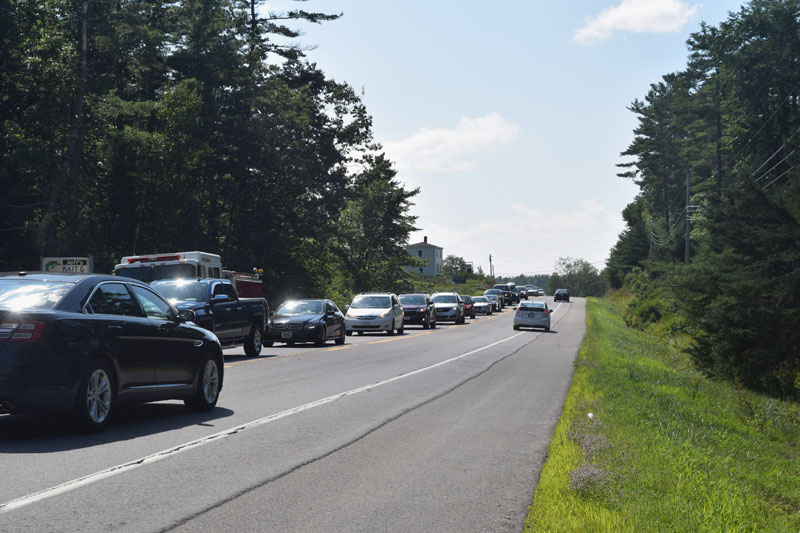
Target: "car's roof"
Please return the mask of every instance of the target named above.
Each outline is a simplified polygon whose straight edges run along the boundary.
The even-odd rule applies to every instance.
[[[69,273],[47,272],[36,272],[18,271],[16,272],[8,272],[0,273],[0,278],[7,279],[27,280],[28,279],[42,281],[54,281],[70,283],[77,283],[85,279],[90,278],[101,280],[105,279],[112,280],[120,280],[120,277],[102,274],[87,274]],[[133,278],[124,278],[126,280]]]
[[[399,297],[408,296],[428,296],[428,294],[424,293],[403,293],[398,295]]]
[[[390,296],[394,294],[395,293],[383,292],[370,292],[368,293],[361,293],[357,295],[357,297],[364,296]]]

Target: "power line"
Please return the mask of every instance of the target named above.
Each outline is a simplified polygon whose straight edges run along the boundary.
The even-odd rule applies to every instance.
[[[800,81],[793,87],[784,99],[768,118],[759,128],[756,132],[739,150],[735,155],[730,158],[722,168],[725,169],[735,160],[760,133],[769,122],[775,117],[778,112],[789,99],[800,84]]]
[[[761,186],[761,190],[763,190],[770,186],[779,180],[784,176],[787,174],[796,167],[798,163],[795,163],[795,164],[781,174],[773,180],[762,187]]]

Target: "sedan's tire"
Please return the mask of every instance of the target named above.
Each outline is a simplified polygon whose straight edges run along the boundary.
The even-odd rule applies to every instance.
[[[397,334],[399,335],[403,335],[404,333],[404,322],[401,322],[401,324],[399,328],[397,330]]]
[[[427,318],[423,320],[423,329],[427,329],[426,330],[430,328],[430,320],[431,319]]]
[[[344,328],[342,327],[340,335],[335,340],[335,344],[337,345],[341,345],[345,344],[346,337]]]
[[[265,347],[272,347],[274,343],[273,341],[265,341],[261,344]]]
[[[395,324],[393,319],[391,326],[387,331],[387,335],[391,336],[394,335],[395,328]]]
[[[258,324],[253,324],[248,335],[245,340],[244,347],[245,354],[250,357],[255,357],[260,354],[262,347],[262,339],[263,333]]]
[[[546,332],[550,332],[550,327],[545,327],[544,330]]]
[[[115,382],[111,371],[107,363],[101,359],[97,359],[88,366],[81,380],[74,406],[74,413],[85,430],[93,432],[102,430],[108,423],[114,411],[116,403]]]
[[[516,325],[515,326],[514,324],[513,329],[518,331],[519,329],[520,331],[520,326]]]
[[[191,399],[185,401],[186,406],[197,411],[209,411],[213,409],[217,403],[222,384],[221,363],[218,357],[211,355],[205,355],[201,360],[199,368],[199,374],[197,378],[195,393]]]
[[[319,329],[319,333],[316,340],[315,341],[315,346],[323,346],[326,344],[327,338],[327,330],[325,326],[323,326]]]
[[[352,336],[353,332],[354,331],[347,330],[346,333],[347,336]]]
[[[432,329],[436,329],[437,325],[437,321],[435,317],[434,318],[430,326]]]

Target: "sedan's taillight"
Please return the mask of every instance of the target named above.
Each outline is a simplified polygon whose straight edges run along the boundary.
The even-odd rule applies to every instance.
[[[42,335],[45,325],[43,322],[22,322],[20,323],[4,323],[0,324],[0,342],[35,342],[39,340]]]

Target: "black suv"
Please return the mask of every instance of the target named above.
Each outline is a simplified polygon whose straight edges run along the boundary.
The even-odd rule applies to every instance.
[[[436,314],[434,304],[428,294],[401,294],[398,297],[402,306],[404,316],[403,320],[405,325],[414,324],[422,325],[424,329],[432,328],[436,328]]]
[[[567,289],[557,289],[554,294],[554,302],[557,301],[564,301],[569,302],[570,300],[569,293]]]
[[[514,302],[513,297],[513,293],[510,288],[507,284],[497,284],[492,287],[501,291],[502,291],[504,303],[507,305],[512,305]]]

